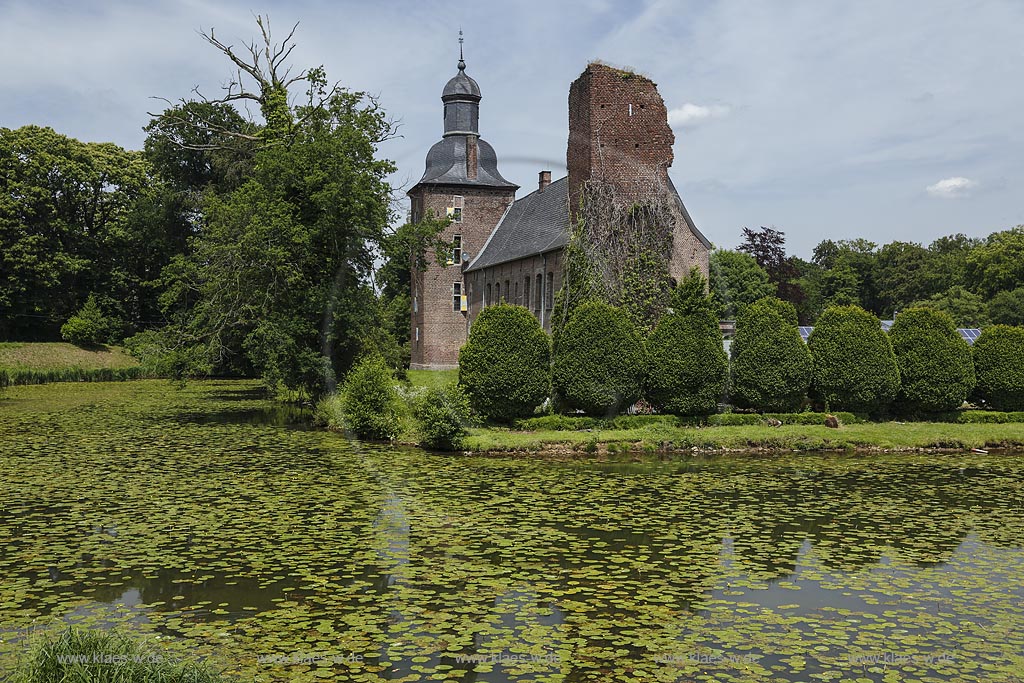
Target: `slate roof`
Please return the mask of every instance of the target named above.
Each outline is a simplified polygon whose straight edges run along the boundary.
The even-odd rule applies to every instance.
[[[416,185],[423,183],[517,188],[517,185],[503,178],[497,169],[497,156],[492,146],[481,138],[477,138],[477,176],[474,180],[468,177],[466,166],[467,150],[467,137],[463,135],[450,135],[433,145],[427,154],[425,173]]]
[[[491,234],[480,253],[467,268],[467,272],[493,265],[562,248],[569,242],[568,180],[567,176],[549,184],[543,191],[535,191],[513,202]]]
[[[457,75],[450,79],[444,88],[442,94],[442,100],[446,102],[449,98],[456,99],[467,96],[471,99],[481,100],[481,92],[479,86],[476,81],[465,73],[465,61],[460,61]]]
[[[569,242],[568,180],[567,176],[551,183],[543,192],[536,191],[515,201],[502,217],[481,251],[467,268],[467,272],[562,248]],[[677,201],[679,209],[687,227],[706,248],[711,249],[712,245],[694,224],[674,185],[669,178],[670,188]]]

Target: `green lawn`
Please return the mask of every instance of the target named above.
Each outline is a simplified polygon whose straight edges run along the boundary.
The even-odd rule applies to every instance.
[[[138,366],[139,362],[120,348],[111,346],[101,346],[94,349],[84,349],[68,343],[32,343],[4,342],[0,345],[0,368],[43,371],[79,368],[87,370],[100,369],[118,369]]]
[[[907,423],[886,422],[845,425],[838,429],[830,429],[823,426],[786,425],[776,428],[761,426],[684,427],[660,424],[625,430],[563,431],[544,430],[525,432],[496,428],[472,428],[465,444],[467,449],[481,451],[602,451],[624,449],[635,451],[663,449],[680,450],[700,449],[731,450],[887,450],[1005,448],[1024,446],[1024,424],[958,424],[921,422]]]
[[[450,370],[408,370],[407,373],[409,380],[413,386],[420,386],[430,388],[438,387],[458,381],[458,369]]]

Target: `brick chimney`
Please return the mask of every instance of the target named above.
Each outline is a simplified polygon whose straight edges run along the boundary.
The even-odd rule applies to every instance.
[[[551,182],[551,170],[545,170],[539,172],[538,190],[542,192]]]

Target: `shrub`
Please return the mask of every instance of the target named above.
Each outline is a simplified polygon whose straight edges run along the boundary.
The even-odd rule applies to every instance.
[[[796,326],[796,312],[792,305],[773,297],[768,297],[748,306],[738,318],[735,339],[731,346],[731,400],[736,406],[763,411],[786,412],[796,410],[802,405],[810,385],[813,373],[813,365],[809,349],[801,338]]]
[[[808,345],[813,361],[812,395],[830,410],[878,413],[883,412],[895,398],[899,390],[900,382],[898,365],[888,335],[881,329],[879,321],[875,316],[857,306],[839,306],[826,309],[809,337]]]
[[[415,415],[419,423],[420,443],[423,447],[441,450],[457,450],[461,448],[463,439],[467,433],[466,428],[470,421],[470,402],[460,386],[455,383],[446,386],[428,389],[416,400]]]
[[[154,683],[160,681],[188,683],[216,683],[222,680],[219,675],[194,662],[177,662],[168,657],[160,650],[116,632],[83,630],[70,628],[55,636],[46,637],[34,647],[15,672],[11,683],[49,683],[55,681],[80,681],[94,683]],[[96,665],[96,661],[104,661],[116,656],[117,665]]]
[[[946,313],[935,309],[912,308],[898,314],[889,335],[899,368],[901,386],[897,399],[900,410],[909,413],[931,413],[954,410],[966,400],[975,384],[975,373],[969,344],[957,333],[953,319]]]
[[[559,334],[554,348],[552,375],[553,388],[561,407],[571,410],[578,409],[592,415],[612,415],[636,401],[640,396],[645,362],[643,341],[635,326],[624,312],[603,302],[593,301],[580,305]]]
[[[1003,325],[997,325],[984,329],[972,348],[977,380],[974,396],[987,406],[1000,411],[1024,411],[1024,327],[1014,327]]]
[[[96,300],[95,295],[90,294],[86,302],[79,311],[69,318],[61,328],[61,334],[63,339],[68,342],[80,346],[86,346],[97,345],[108,341],[112,325],[110,320],[104,316]]]
[[[341,393],[342,410],[346,428],[363,438],[383,440],[393,440],[400,431],[400,411],[401,407],[390,368],[382,358],[376,355],[371,355],[363,358],[350,370]]]
[[[659,411],[680,415],[708,415],[716,412],[718,402],[725,389],[728,373],[728,364],[717,320],[709,308],[696,307],[687,312],[672,312],[663,316],[649,337],[647,345],[647,398]]]
[[[516,418],[532,415],[535,408],[550,395],[550,340],[532,313],[522,306],[502,304],[485,308],[473,323],[467,343],[459,352],[459,382],[463,387],[474,409],[485,418],[502,422],[510,422]]]

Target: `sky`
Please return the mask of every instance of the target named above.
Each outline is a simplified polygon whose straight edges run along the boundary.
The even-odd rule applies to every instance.
[[[410,188],[423,172],[425,154],[442,133],[441,88],[456,71],[459,29],[464,30],[467,71],[482,88],[480,131],[498,152],[500,172],[528,192],[535,188],[539,169],[565,174],[568,86],[594,58],[652,77],[667,104],[676,139],[671,175],[697,225],[717,247],[736,247],[743,227],[772,226],[786,233],[789,252],[807,258],[820,240],[864,237],[880,244],[896,240],[922,242],[957,232],[979,237],[1024,222],[1024,6],[1020,0],[776,0],[629,1],[621,0],[463,2],[437,1],[263,0],[263,4],[185,0],[110,1],[0,0],[0,126],[45,125],[76,138],[141,149],[150,113],[198,89],[214,96],[231,73],[228,61],[196,33],[212,27],[224,42],[240,46],[256,36],[255,13],[268,14],[279,38],[298,21],[292,63],[298,68],[323,65],[332,81],[377,95],[389,114],[401,122],[400,137],[382,144],[380,154],[398,163],[393,184]]]

